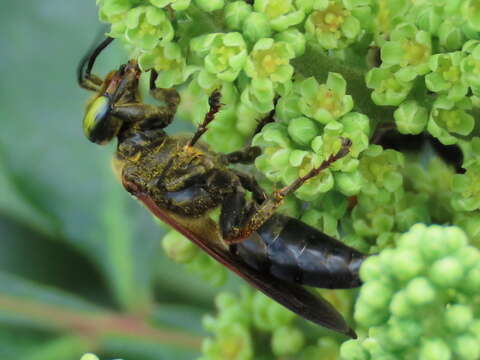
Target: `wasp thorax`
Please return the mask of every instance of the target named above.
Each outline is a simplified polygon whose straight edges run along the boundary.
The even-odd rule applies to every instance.
[[[110,99],[106,96],[99,96],[92,101],[87,108],[85,116],[83,120],[83,128],[85,136],[91,141],[98,144],[105,144],[112,140],[111,139],[117,135],[121,125],[121,121],[110,114],[111,106]]]

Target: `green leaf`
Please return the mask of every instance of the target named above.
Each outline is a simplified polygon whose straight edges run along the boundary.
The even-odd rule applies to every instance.
[[[19,187],[12,173],[8,168],[3,157],[3,152],[0,147],[0,187],[2,190],[2,196],[0,196],[0,213],[4,213],[28,225],[45,235],[54,235],[58,229],[58,225],[55,220],[47,213],[38,208]],[[1,112],[0,117],[2,117]]]
[[[25,357],[25,360],[78,360],[89,348],[91,346],[85,338],[74,336],[66,336],[57,339],[35,349],[31,353]]]

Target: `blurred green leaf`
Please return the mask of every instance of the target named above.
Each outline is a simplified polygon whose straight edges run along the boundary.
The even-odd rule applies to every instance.
[[[33,350],[30,354],[25,357],[26,360],[77,360],[88,350],[91,345],[84,338],[73,336],[66,336],[54,340]]]
[[[23,359],[34,349],[42,345],[51,340],[52,336],[39,333],[35,331],[21,329],[9,326],[9,327],[0,326],[0,358],[5,359],[15,359],[13,360]]]
[[[104,339],[102,345],[104,355],[100,354],[99,355],[101,359],[107,358],[108,359],[112,358],[117,359],[120,353],[123,360],[161,360],[165,359],[184,360],[190,360],[198,358],[200,354],[199,347],[197,351],[187,347],[183,348],[165,346],[153,341],[143,341],[133,337],[121,336],[123,337],[118,336]]]
[[[5,160],[4,162],[2,149],[0,149],[0,189],[2,189],[2,196],[0,196],[0,213],[7,213],[12,217],[27,224],[38,231],[45,235],[54,235],[58,229],[58,225],[55,220],[41,210],[35,207],[23,193],[19,190],[11,176],[11,174],[6,167]]]

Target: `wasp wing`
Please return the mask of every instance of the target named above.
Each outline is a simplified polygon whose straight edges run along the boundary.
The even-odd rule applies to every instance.
[[[340,313],[329,303],[320,296],[313,294],[298,284],[290,283],[254,269],[249,266],[242,260],[230,252],[220,239],[217,226],[210,218],[193,220],[181,217],[161,208],[146,194],[132,192],[154,215],[188,238],[217,261],[227,267],[260,291],[300,316],[317,324],[356,339],[356,334],[347,324]]]

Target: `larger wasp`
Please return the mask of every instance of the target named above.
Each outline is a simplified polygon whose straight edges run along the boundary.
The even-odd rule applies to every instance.
[[[328,302],[304,289],[301,285],[325,288],[352,288],[361,285],[357,271],[366,256],[296,219],[275,213],[284,198],[331,164],[347,154],[351,144],[348,139],[342,139],[340,150],[311,171],[291,184],[267,196],[253,177],[229,166],[236,163],[252,163],[260,153],[260,148],[250,147],[228,154],[216,153],[199,140],[221,106],[219,92],[213,92],[209,99],[210,109],[203,122],[193,136],[169,135],[163,130],[173,121],[180,98],[176,90],[156,88],[155,83],[158,74],[151,69],[150,93],[154,98],[164,101],[166,106],[155,106],[142,103],[138,88],[141,71],[135,60],[131,60],[106,76],[104,81],[91,73],[96,57],[114,39],[108,38],[80,63],[78,77],[80,86],[97,93],[87,107],[83,125],[85,134],[90,141],[102,145],[117,137],[118,141],[114,162],[124,187],[147,207],[153,214],[188,238],[211,256],[261,291],[297,314],[315,323],[352,337],[356,335],[343,318]],[[209,218],[209,212],[220,207],[220,217],[218,223]],[[247,200],[247,192],[251,192],[252,200]]]

